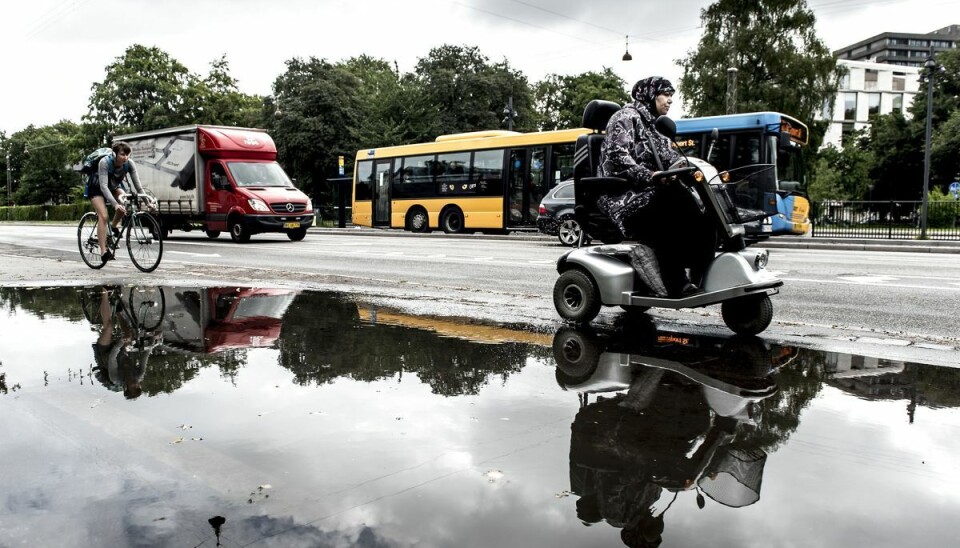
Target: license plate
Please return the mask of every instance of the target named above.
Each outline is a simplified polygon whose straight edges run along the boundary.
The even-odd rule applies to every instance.
[[[284,223],[283,227],[286,229],[293,229],[300,228],[301,224],[302,223],[296,222],[290,222],[288,223]]]

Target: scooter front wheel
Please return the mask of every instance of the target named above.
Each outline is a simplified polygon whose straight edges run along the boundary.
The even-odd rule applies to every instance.
[[[756,335],[765,330],[771,324],[773,313],[773,307],[772,302],[768,295],[743,297],[723,302],[721,306],[721,314],[724,321],[731,330],[740,335]]]
[[[586,272],[576,269],[571,269],[562,273],[555,284],[553,295],[555,307],[560,316],[564,319],[578,323],[589,323],[597,316],[601,307],[601,302],[598,288],[593,280]]]

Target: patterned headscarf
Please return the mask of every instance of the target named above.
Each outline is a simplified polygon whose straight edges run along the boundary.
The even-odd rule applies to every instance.
[[[631,95],[638,107],[643,106],[647,108],[651,114],[656,115],[656,97],[663,93],[674,93],[675,89],[670,81],[662,77],[656,76],[640,79],[632,89]]]

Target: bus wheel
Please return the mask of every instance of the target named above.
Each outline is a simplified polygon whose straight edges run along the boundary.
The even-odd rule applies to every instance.
[[[447,211],[444,215],[441,222],[444,232],[453,234],[462,232],[464,227],[464,219],[463,214],[458,208],[454,208]]]
[[[426,211],[421,208],[415,208],[409,213],[408,218],[407,226],[410,231],[417,233],[429,232],[429,219]]]

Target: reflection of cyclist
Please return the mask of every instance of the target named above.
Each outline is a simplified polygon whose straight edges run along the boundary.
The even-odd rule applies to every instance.
[[[99,312],[103,322],[101,332],[93,347],[98,373],[97,378],[106,386],[112,390],[122,390],[126,399],[135,399],[142,394],[141,382],[145,374],[147,362],[154,347],[156,335],[150,336],[145,342],[135,339],[132,327],[121,315],[116,320],[110,290],[105,288],[101,294]]]

